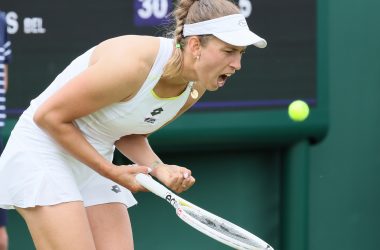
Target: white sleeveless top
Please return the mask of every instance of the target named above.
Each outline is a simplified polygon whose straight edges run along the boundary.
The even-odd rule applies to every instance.
[[[33,116],[37,108],[50,96],[70,80],[88,67],[91,54],[94,49],[92,48],[74,60],[51,84],[42,94],[32,101],[30,106],[21,116],[12,132],[4,151],[0,158],[0,207],[6,208],[23,207],[33,207],[37,205],[52,205],[72,201],[83,200],[86,206],[114,202],[120,202],[129,207],[137,203],[131,192],[100,175],[76,159],[59,145],[44,131],[39,128],[33,121]],[[153,93],[153,89],[162,75],[164,67],[173,52],[173,41],[165,38],[160,38],[160,47],[153,66],[147,78],[138,92],[132,99],[126,102],[112,104],[84,117],[77,119],[74,123],[93,147],[108,160],[112,161],[114,149],[114,142],[124,135],[135,134],[146,134],[155,131],[175,116],[188,99],[192,85],[191,82],[180,96],[172,98],[159,98]],[[117,193],[112,191],[115,186],[120,188]]]
[[[180,96],[168,98],[159,98],[153,91],[163,72],[165,66],[173,52],[173,40],[165,38],[160,38],[160,45],[159,50],[152,68],[147,78],[138,92],[132,99],[126,102],[116,103],[101,109],[89,115],[75,120],[74,124],[79,128],[86,138],[100,153],[109,158],[113,152],[113,143],[123,136],[133,134],[145,134],[152,133],[174,117],[185,104],[189,96],[191,89],[193,83],[189,83],[186,89]],[[50,96],[65,84],[72,78],[88,67],[90,58],[94,48],[92,48],[74,60],[51,84],[42,94],[32,101],[30,106],[21,117],[34,124],[35,129],[40,130],[34,123],[32,118],[37,108]]]

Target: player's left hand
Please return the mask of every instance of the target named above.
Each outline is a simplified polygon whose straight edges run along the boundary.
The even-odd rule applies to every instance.
[[[191,171],[189,169],[175,165],[171,165],[160,163],[154,169],[150,174],[155,177],[161,182],[176,193],[180,193],[188,189],[195,183],[195,179],[192,175]]]

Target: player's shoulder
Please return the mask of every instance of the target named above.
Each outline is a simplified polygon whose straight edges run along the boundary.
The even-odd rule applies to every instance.
[[[115,62],[117,64],[122,67],[122,65],[127,64],[133,64],[133,67],[146,67],[150,68],[154,62],[160,46],[160,38],[151,36],[130,35],[126,35],[108,39],[96,46],[93,56],[93,61],[97,61],[97,59],[104,58],[109,61]]]
[[[160,43],[160,38],[151,36],[129,35],[124,35],[126,36],[121,36],[109,39],[98,45],[98,47],[103,47],[109,52],[113,52],[121,56],[136,56],[142,58],[150,57],[155,55],[159,49]]]

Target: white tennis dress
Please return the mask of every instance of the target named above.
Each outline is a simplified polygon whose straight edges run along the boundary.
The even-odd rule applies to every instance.
[[[100,175],[89,167],[76,160],[33,122],[33,116],[37,108],[50,96],[75,76],[88,67],[91,54],[94,47],[74,60],[51,84],[42,94],[32,101],[30,106],[21,116],[12,133],[0,160],[0,207],[10,209],[15,207],[33,207],[39,205],[51,205],[71,201],[83,201],[86,206],[115,202],[120,202],[129,207],[137,203],[130,191]],[[135,134],[145,134],[153,132],[175,116],[188,99],[192,83],[189,83],[186,89],[180,96],[172,98],[159,98],[154,94],[153,89],[163,72],[164,67],[173,52],[173,40],[160,37],[160,48],[153,66],[147,78],[138,93],[130,101],[113,104],[87,116],[78,119],[73,122],[81,131],[89,142],[109,161],[113,159],[114,142],[124,135]]]

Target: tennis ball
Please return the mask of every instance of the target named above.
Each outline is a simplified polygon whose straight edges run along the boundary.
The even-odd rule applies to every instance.
[[[308,116],[310,111],[309,107],[307,103],[301,100],[295,100],[290,104],[288,108],[288,112],[289,116],[293,121],[300,122],[304,121]]]

